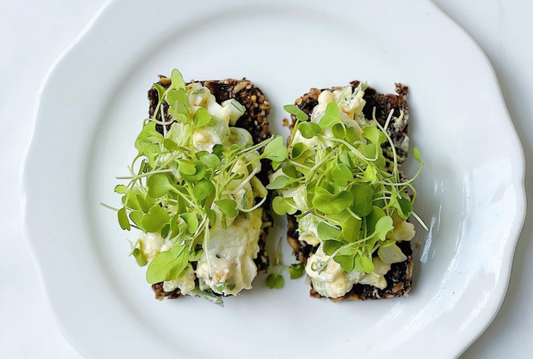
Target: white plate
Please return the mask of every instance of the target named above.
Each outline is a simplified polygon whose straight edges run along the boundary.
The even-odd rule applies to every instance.
[[[469,37],[429,2],[321,2],[276,0],[262,3],[158,0],[149,2],[123,0],[110,2],[52,69],[39,96],[33,138],[25,163],[25,226],[46,294],[64,335],[87,358],[182,358],[221,357],[245,358],[354,356],[360,358],[372,357],[449,358],[459,355],[489,324],[501,304],[507,286],[515,244],[524,219],[524,162],[522,150],[508,115],[489,62]],[[275,108],[270,118],[274,133],[287,134],[281,125],[282,108],[310,88],[343,85],[354,79],[366,80],[381,92],[393,91],[395,81],[410,85],[411,142],[420,148],[426,166],[417,183],[419,194],[416,209],[432,228],[427,234],[418,227],[414,285],[410,298],[337,304],[308,297],[308,287],[301,281],[287,281],[284,290],[266,290],[263,276],[256,280],[253,291],[227,300],[224,309],[194,298],[156,302],[141,270],[128,255],[127,237],[134,239],[135,234],[120,231],[113,213],[99,206],[98,202],[117,203],[119,197],[113,194],[114,176],[125,173],[125,166],[135,153],[133,143],[147,110],[146,92],[158,74],[167,74],[177,66],[187,78],[212,79],[246,76],[263,90]],[[283,235],[282,222],[271,240]]]

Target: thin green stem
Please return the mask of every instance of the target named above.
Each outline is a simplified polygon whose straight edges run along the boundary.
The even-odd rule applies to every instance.
[[[130,176],[116,177],[116,179],[123,180],[121,179],[128,180],[134,180],[149,176],[153,174],[160,173],[170,173],[174,171],[173,169],[168,169],[164,170],[157,170],[135,176]]]

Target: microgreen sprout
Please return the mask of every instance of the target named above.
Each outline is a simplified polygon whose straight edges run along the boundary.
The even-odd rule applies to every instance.
[[[279,289],[283,288],[284,284],[284,278],[280,271],[288,271],[290,279],[297,279],[303,276],[304,272],[304,267],[303,263],[296,263],[286,266],[282,264],[282,257],[281,248],[282,238],[280,237],[277,244],[276,251],[274,254],[274,259],[269,267],[270,273],[266,279],[266,286],[271,289]]]

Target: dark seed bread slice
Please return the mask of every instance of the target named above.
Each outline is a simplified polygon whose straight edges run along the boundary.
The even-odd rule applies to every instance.
[[[197,82],[208,88],[215,97],[219,104],[229,99],[235,99],[245,107],[245,112],[234,126],[245,129],[250,133],[255,144],[267,139],[271,136],[267,119],[271,106],[259,88],[249,81],[244,78],[241,80],[230,79],[214,81],[191,81]],[[263,230],[259,239],[259,252],[257,257],[254,261],[257,267],[259,273],[266,273],[268,266],[268,257],[266,249],[266,240],[269,228],[272,224],[272,217],[269,197],[263,206]],[[178,298],[181,294],[179,289],[169,292],[163,291],[163,283],[157,283],[151,286],[157,299],[161,300],[165,298],[172,299]],[[268,184],[268,177],[272,170],[270,161],[261,160],[262,168],[257,176],[265,186]],[[153,87],[148,91],[149,109],[149,115],[152,117],[159,101],[158,91]],[[158,83],[167,89],[171,82],[170,78],[160,75],[160,80]],[[165,119],[170,121],[170,116],[167,111],[169,106],[166,101],[162,104],[168,117]],[[157,132],[163,133],[162,125],[156,125]],[[161,120],[161,112],[158,112],[156,118]]]
[[[400,164],[406,158],[407,154],[405,143],[409,141],[408,134],[408,127],[409,113],[406,99],[408,92],[408,87],[397,82],[395,89],[397,94],[380,94],[372,88],[368,87],[365,91],[363,98],[366,102],[363,112],[366,119],[372,119],[375,107],[375,119],[383,126],[391,110],[393,110],[393,117],[387,131],[393,141]],[[382,290],[371,285],[355,284],[350,292],[339,298],[331,298],[332,301],[357,300],[374,300],[395,297],[407,296],[411,288],[413,269],[413,261],[411,243],[407,241],[398,243],[398,245],[407,258],[404,262],[392,264],[390,270],[385,276],[388,284],[386,288]],[[318,246],[312,246],[298,239],[299,235],[297,230],[298,224],[295,216],[288,214],[288,228],[287,237],[296,259],[305,264],[310,256],[316,252]],[[341,86],[321,90],[314,88],[296,100],[296,105],[309,116],[314,108],[318,103],[318,97],[323,90],[328,90],[332,91],[341,89]],[[310,296],[319,298],[323,297],[315,291],[311,284]],[[292,120],[288,127],[292,130],[296,122],[296,117],[291,115]],[[354,81],[349,84],[355,89],[361,82]],[[389,148],[384,143],[384,155]]]

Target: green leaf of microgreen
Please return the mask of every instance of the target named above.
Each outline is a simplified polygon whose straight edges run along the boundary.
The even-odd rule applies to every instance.
[[[187,229],[190,234],[195,233],[198,228],[198,224],[199,224],[197,216],[195,213],[185,213],[181,215],[181,216],[187,225]]]
[[[353,270],[361,273],[365,272],[361,265],[361,261],[362,254],[358,252],[359,253],[356,253],[354,262],[354,266]]]
[[[339,254],[334,257],[333,256],[334,261],[341,265],[342,269],[346,272],[351,272],[354,268],[355,263],[355,258],[353,254],[352,255],[346,254]]]
[[[352,144],[356,142],[356,141],[360,141],[360,136],[353,127],[349,127],[346,129],[346,133],[348,142],[352,143]]]
[[[173,193],[171,194],[178,197],[176,199],[177,203],[175,205],[174,209],[177,215],[185,212],[187,211],[187,205],[188,205],[184,198],[180,196]]]
[[[375,206],[372,209],[371,213],[366,217],[366,222],[367,234],[369,235],[373,233],[374,233],[376,224],[381,218],[386,216],[385,212],[380,208]]]
[[[135,142],[135,147],[139,152],[139,156],[143,155],[147,157],[152,166],[156,156],[156,155],[160,153],[160,146],[163,141],[163,137],[160,133],[156,131],[156,122],[148,122],[144,127],[140,134],[138,136]]]
[[[369,125],[370,126],[365,126],[362,131],[362,136],[370,141],[375,145],[379,145],[387,141],[385,134],[376,127]]]
[[[287,185],[289,183],[290,179],[286,176],[277,176],[274,181],[266,186],[266,188],[270,190],[281,189]]]
[[[354,165],[350,157],[350,153],[346,152],[344,152],[339,155],[339,161],[351,169]]]
[[[161,237],[163,238],[167,238],[168,235],[170,231],[170,224],[166,224],[161,231]]]
[[[206,213],[208,218],[211,223],[215,224],[217,222],[216,213],[215,211],[209,208],[205,208]]]
[[[285,111],[296,116],[297,119],[302,122],[307,121],[308,117],[306,113],[301,110],[298,106],[294,105],[285,105],[284,108]]]
[[[147,261],[144,257],[142,253],[139,249],[140,248],[135,248],[132,253],[132,257],[133,255],[138,265],[141,267],[145,266],[147,263]]]
[[[126,208],[127,207],[122,207],[117,213],[120,226],[123,230],[131,230],[131,226],[127,215]]]
[[[220,158],[222,158],[224,153],[223,146],[220,144],[216,144],[213,148],[213,154]]]
[[[283,288],[284,284],[284,279],[282,275],[278,274],[269,274],[266,279],[266,286],[271,289],[279,289]]]
[[[307,139],[308,139],[312,138],[316,136],[321,132],[321,128],[318,124],[310,122],[302,122],[298,127],[298,129],[303,137]]]
[[[168,138],[165,138],[163,142],[164,148],[170,151],[173,151],[178,149],[177,143],[172,140]]]
[[[178,69],[173,69],[173,70],[171,74],[171,83],[170,88],[177,89],[185,89],[185,83],[183,77],[181,73]]]
[[[154,284],[164,281],[175,280],[185,270],[188,264],[189,252],[185,246],[174,246],[168,251],[160,253],[153,260],[148,267],[146,275],[147,283]]]
[[[371,165],[368,165],[363,174],[362,179],[363,181],[373,183],[377,180],[377,171],[375,167]]]
[[[283,197],[278,197],[280,196],[276,197],[275,197],[272,202],[272,207],[275,213],[279,215],[283,215],[287,214],[288,208]]]
[[[171,114],[176,117],[180,117],[184,120],[188,120],[189,112],[188,96],[187,95],[184,88],[180,88],[177,90],[171,90],[167,92],[167,101],[172,109]],[[181,114],[183,116],[177,116]]]
[[[127,188],[125,185],[117,185],[116,187],[115,185],[114,192],[120,194],[124,194],[126,192]]]
[[[149,176],[147,180],[148,195],[153,198],[159,198],[166,195],[170,191],[174,189],[173,185],[170,182],[168,175],[164,173],[157,173]]]
[[[195,128],[199,128],[204,126],[208,124],[211,120],[211,116],[210,116],[205,108],[200,107],[195,113],[194,116],[194,126]]]
[[[180,223],[180,214],[178,214],[174,215],[170,221],[170,237],[173,238],[179,235],[182,231],[187,230],[187,224],[185,223]]]
[[[287,157],[288,153],[286,146],[285,148],[283,137],[277,136],[276,138],[266,145],[263,155],[267,158],[273,161],[280,162],[284,161]]]
[[[190,161],[186,160],[179,160],[178,163],[178,167],[181,174],[190,175],[194,175],[196,172],[196,168],[194,163]]]
[[[212,182],[208,181],[203,181],[196,184],[193,189],[193,193],[195,196],[199,201],[203,201],[205,199],[209,196],[214,196],[216,191],[215,187]]]
[[[341,230],[328,224],[324,222],[320,222],[317,226],[317,233],[319,237],[322,241],[325,241],[331,239],[337,239],[339,238],[341,234]]]
[[[344,128],[341,124],[334,124],[332,128],[332,132],[334,137],[340,139],[345,139],[346,135]]]
[[[142,225],[142,218],[144,217],[144,213],[140,211],[133,211],[131,212],[130,212],[129,216],[132,222],[136,224],[141,230],[145,230],[144,229]]]
[[[223,199],[215,201],[215,203],[223,214],[224,214],[229,218],[233,218],[237,216],[238,212],[237,208],[237,204],[234,200],[230,199]]]
[[[298,143],[292,147],[292,159],[296,159],[303,155],[308,149],[306,145],[302,143]]]
[[[326,128],[331,127],[333,123],[338,122],[340,121],[339,116],[339,108],[337,103],[335,102],[330,102],[327,106],[324,116],[320,119],[319,124],[319,125],[322,129]]]
[[[202,156],[200,159],[201,162],[205,164],[207,168],[214,169],[215,169],[220,165],[220,161],[219,157],[213,154],[209,154]]]
[[[372,204],[372,198],[374,193],[373,189],[369,186],[364,184],[354,184],[350,190],[353,196],[354,200],[353,204],[351,208],[354,213],[360,217],[364,217],[368,215],[372,212],[373,205]]]
[[[352,181],[353,179],[353,175],[351,171],[346,165],[341,163],[342,164],[337,164],[333,169],[331,173],[332,176],[334,181],[337,185],[341,187],[346,187],[347,183]]]
[[[153,86],[156,90],[158,94],[158,100],[161,101],[163,99],[165,91],[165,88],[159,84],[158,83],[154,83]]]
[[[421,158],[420,152],[418,148],[416,147],[414,147],[413,152],[413,156],[417,162],[420,162],[418,163],[423,164]]]
[[[328,218],[331,219],[336,222],[342,222],[346,221],[349,217],[353,217],[352,216],[347,210],[344,210],[339,213],[335,214],[330,214],[329,213]]]
[[[340,224],[342,228],[342,235],[345,240],[349,242],[353,242],[359,239],[360,235],[360,230],[362,223],[362,221],[350,215],[347,219]]]
[[[148,212],[155,202],[153,199],[148,196],[144,196],[144,195],[140,193],[136,195],[137,202],[138,202],[141,209],[144,213],[148,213]]]
[[[297,171],[295,166],[291,164],[288,164],[282,168],[283,173],[287,175],[288,177],[293,178],[298,178],[298,171]]]
[[[294,263],[287,269],[289,273],[290,277],[290,279],[297,279],[303,276],[303,275],[305,271],[305,267],[303,263]]]
[[[272,207],[275,213],[279,215],[292,214],[294,214],[297,210],[297,209],[290,205],[289,200],[278,196],[273,199],[272,203]]]
[[[363,270],[367,273],[370,273],[374,271],[375,267],[373,263],[371,258],[365,256],[361,256],[359,260],[360,265]]]
[[[413,213],[412,204],[410,200],[403,197],[399,199],[398,200],[398,215],[403,219],[405,220]]]
[[[377,145],[373,143],[368,143],[370,144],[366,144],[363,150],[363,154],[367,157],[371,159],[375,159],[377,157],[378,151],[378,147]]]
[[[274,171],[276,171],[282,163],[283,162],[280,162],[272,161],[272,167]]]
[[[342,246],[342,242],[334,240],[327,240],[323,242],[323,250],[327,255],[331,255],[338,249]]]
[[[353,201],[353,197],[351,193],[347,191],[342,191],[336,194],[332,194],[326,190],[322,188],[316,188],[315,191],[314,197],[312,202],[315,208],[327,214],[333,214],[338,213],[349,207]]]
[[[167,92],[166,102],[167,101],[170,107],[177,109],[179,100],[178,97],[178,91],[172,89]]]
[[[181,172],[181,166],[180,169],[180,176],[185,180],[188,182],[194,183],[199,181],[204,178],[204,177],[206,173],[206,167],[204,163],[200,160],[196,160],[194,163],[195,173],[192,175],[186,174]],[[187,169],[190,170],[190,168]]]
[[[288,213],[288,214],[292,214],[296,213],[297,210],[292,199],[288,198],[279,197],[275,197],[272,201],[272,208],[276,214],[282,216]]]
[[[136,195],[141,193],[138,187],[133,187],[121,198],[122,202],[128,209],[133,210],[141,210],[141,208],[137,200]]]
[[[385,217],[382,217],[376,222],[375,227],[374,235],[378,237],[381,240],[385,240],[388,233],[394,229],[393,222],[392,218],[388,216],[383,216]]]
[[[313,202],[316,186],[316,185],[318,181],[317,179],[311,181],[306,184],[307,200],[308,203],[312,203]]]
[[[167,211],[158,205],[154,205],[150,210],[149,213],[145,215],[142,219],[142,224],[146,231],[154,233],[159,231],[167,224],[169,220],[169,216]]]

